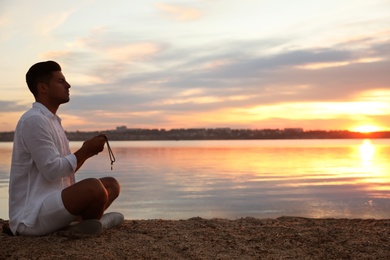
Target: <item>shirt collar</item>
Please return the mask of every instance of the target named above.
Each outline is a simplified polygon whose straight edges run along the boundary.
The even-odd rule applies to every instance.
[[[57,120],[61,121],[61,118],[58,116],[54,114],[45,106],[42,103],[36,102],[33,103],[33,108],[37,108],[38,109],[46,116],[53,119],[59,119]]]

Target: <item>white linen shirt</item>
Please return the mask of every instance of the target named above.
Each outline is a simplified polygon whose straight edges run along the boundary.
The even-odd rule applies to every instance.
[[[70,153],[69,142],[62,127],[60,118],[51,112],[41,103],[35,102],[30,110],[23,114],[18,123],[15,131],[11,165],[9,191],[9,222],[11,230],[15,235],[17,227],[20,223],[24,223],[27,227],[32,227],[35,223],[42,203],[47,196],[53,192],[60,191],[69,186],[75,183],[75,178],[74,173],[77,166],[77,160],[74,154]]]

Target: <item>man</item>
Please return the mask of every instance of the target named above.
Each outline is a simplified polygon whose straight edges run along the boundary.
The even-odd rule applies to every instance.
[[[119,213],[102,214],[118,196],[120,191],[120,187],[116,179],[109,177],[99,179],[91,178],[75,183],[75,173],[87,159],[103,151],[106,139],[104,135],[100,135],[84,142],[80,149],[73,154],[70,151],[69,142],[61,125],[61,120],[56,114],[60,105],[70,101],[69,92],[70,86],[61,71],[60,65],[54,61],[38,62],[30,68],[26,75],[26,82],[35,99],[32,108],[22,115],[17,125],[15,132],[10,176],[9,197],[9,218],[10,228],[13,234],[30,235],[44,235],[69,226],[73,222],[79,223],[69,227],[75,231],[88,234],[98,234],[102,232],[103,227],[111,227],[123,223],[123,215]]]

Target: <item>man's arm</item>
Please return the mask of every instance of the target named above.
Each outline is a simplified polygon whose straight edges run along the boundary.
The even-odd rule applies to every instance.
[[[81,148],[74,153],[76,157],[77,161],[77,166],[75,171],[77,171],[83,164],[87,159],[93,156],[98,154],[99,152],[103,151],[106,139],[104,134],[102,134],[94,137],[84,142]]]
[[[71,176],[76,168],[74,164],[72,166],[67,155],[62,157],[55,143],[53,128],[50,124],[47,118],[41,115],[33,115],[20,122],[19,129],[18,129],[22,142],[22,144],[28,154],[34,162],[39,172],[50,182],[58,180],[65,177]],[[28,160],[28,157],[24,157],[23,160]]]

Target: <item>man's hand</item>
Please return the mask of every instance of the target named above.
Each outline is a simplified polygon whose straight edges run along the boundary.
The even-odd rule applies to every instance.
[[[80,168],[83,163],[89,158],[103,151],[106,140],[106,136],[103,134],[96,136],[84,142],[82,146],[79,150],[74,153],[77,159],[77,166],[76,171]]]
[[[97,136],[96,136],[84,142],[81,148],[81,149],[85,149],[85,150],[89,155],[89,157],[96,155],[102,151],[103,151],[106,140],[106,138],[104,134],[102,134]]]

